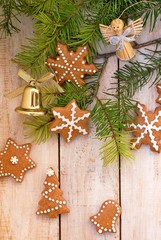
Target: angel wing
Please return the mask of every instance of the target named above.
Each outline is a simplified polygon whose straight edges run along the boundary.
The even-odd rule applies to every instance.
[[[109,38],[112,36],[116,36],[116,34],[112,27],[110,26],[99,24],[100,30],[102,34],[106,41],[109,41]]]
[[[135,36],[139,34],[140,34],[141,30],[142,32],[143,26],[143,21],[140,17],[139,19],[135,20],[136,21],[130,20],[127,27],[130,27],[132,30],[130,34],[130,35],[134,35]]]

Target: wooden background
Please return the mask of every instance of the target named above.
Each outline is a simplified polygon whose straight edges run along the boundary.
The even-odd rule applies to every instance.
[[[38,145],[33,144],[30,157],[37,163],[37,167],[33,170],[28,172],[20,185],[11,178],[0,178],[0,240],[97,240],[101,239],[120,240],[161,240],[161,154],[151,152],[148,146],[144,146],[139,150],[135,150],[135,160],[130,163],[122,159],[118,160],[114,165],[103,168],[99,156],[99,147],[101,143],[95,139],[95,131],[94,126],[90,123],[91,134],[85,137],[80,136],[67,145],[61,137],[59,142],[56,137],[44,144]],[[19,106],[22,98],[18,97],[13,100],[6,99],[3,95],[24,84],[23,80],[17,77],[18,68],[11,60],[20,49],[21,44],[26,44],[25,38],[32,36],[32,25],[30,19],[23,17],[21,24],[21,33],[12,35],[12,38],[0,39],[0,79],[1,83],[0,92],[0,149],[4,148],[7,138],[11,137],[19,144],[28,142],[23,136],[23,128],[22,123],[25,117],[14,112],[15,107]],[[43,184],[46,174],[46,169],[50,166],[54,167],[55,171],[59,172],[61,187],[70,209],[70,214],[61,216],[56,219],[50,219],[46,216],[38,216],[34,213],[37,209],[37,204],[41,197],[41,192],[44,188]],[[89,221],[89,217],[97,212],[103,201],[108,199],[113,199],[120,202],[122,209],[122,215],[117,226],[118,230],[116,234],[107,233],[103,235],[97,233],[94,225]],[[123,63],[118,63],[116,56],[110,57],[102,76],[99,92],[99,97],[103,96],[103,91],[109,87],[112,81],[112,75]],[[134,97],[148,106],[148,109],[153,111],[157,105],[155,101],[157,94],[155,86],[149,89],[150,84],[144,88]],[[138,43],[146,42],[161,36],[161,26],[159,20],[153,33],[149,33],[148,28],[144,29],[143,33],[137,40]],[[138,53],[134,60],[143,61],[142,57]],[[107,52],[111,51],[111,47],[107,46],[102,52]],[[154,50],[154,44],[148,47]]]

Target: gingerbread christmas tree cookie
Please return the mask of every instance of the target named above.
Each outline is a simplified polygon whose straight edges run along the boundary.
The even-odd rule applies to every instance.
[[[30,159],[29,155],[31,147],[31,144],[27,143],[29,144],[18,145],[15,141],[10,138],[9,138],[6,143],[4,150],[5,151],[0,151],[0,177],[10,176],[14,178],[17,182],[22,182],[25,172],[35,167],[37,165]]]
[[[97,232],[101,234],[105,232],[111,232],[115,233],[116,231],[116,222],[119,217],[121,213],[121,208],[118,203],[113,200],[106,200],[102,205],[98,213],[90,218],[91,221],[96,227]]]
[[[57,214],[62,214],[69,213],[69,210],[66,204],[66,200],[64,199],[62,195],[63,193],[61,189],[59,187],[59,182],[57,177],[53,169],[51,168],[50,167],[47,171],[47,175],[44,183],[45,187],[45,188],[42,193],[43,198],[39,201],[39,206],[40,206],[36,213],[38,215],[44,214],[48,214],[48,216],[52,218],[55,218],[59,215]]]
[[[52,109],[54,117],[55,118],[53,122],[50,127],[50,130],[54,132],[60,133],[68,144],[73,138],[79,134],[85,135],[89,133],[89,131],[88,127],[86,123],[88,120],[90,115],[90,111],[86,110],[81,110],[76,103],[76,102],[77,101],[73,100],[65,107],[55,107]]]
[[[144,104],[138,103],[137,102],[136,111],[137,115],[135,118],[135,122],[131,122],[130,121],[129,126],[132,131],[132,134],[136,137],[132,140],[133,144],[132,148],[140,148],[142,144],[149,144],[151,150],[156,152],[160,152],[161,148],[160,139],[161,141],[161,107],[157,107],[154,112],[146,110],[146,106]]]
[[[58,83],[61,85],[66,81],[72,82],[77,85],[82,87],[85,83],[84,79],[83,79],[86,74],[89,75],[93,75],[97,70],[97,68],[92,64],[87,64],[85,58],[88,54],[87,48],[86,46],[77,48],[76,52],[68,50],[67,45],[60,43],[58,43],[56,50],[58,54],[58,55],[55,60],[52,56],[47,58],[46,63],[46,65],[54,70]]]

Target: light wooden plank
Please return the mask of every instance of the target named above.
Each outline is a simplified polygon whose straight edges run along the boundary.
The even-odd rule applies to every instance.
[[[119,231],[115,234],[111,234],[107,233],[101,236],[97,233],[94,225],[89,221],[89,217],[97,213],[104,200],[111,199],[119,200],[119,172],[117,163],[112,166],[109,166],[105,168],[102,167],[102,163],[99,156],[99,148],[102,144],[97,140],[95,138],[95,130],[93,124],[90,122],[90,127],[91,133],[87,136],[80,136],[76,138],[70,143],[67,145],[61,137],[60,159],[61,168],[61,187],[67,200],[71,212],[67,215],[61,217],[61,239],[66,240],[72,239],[79,240],[86,239],[90,240],[105,239],[109,238],[111,239],[119,239]],[[112,57],[105,69],[101,79],[99,93],[99,97],[104,97],[103,92],[110,87],[111,75],[117,68],[117,61],[116,57]]]
[[[55,240],[59,239],[59,219],[50,219],[44,216],[37,216],[35,213],[38,207],[38,201],[42,198],[41,193],[44,188],[43,182],[44,182],[46,175],[46,170],[49,166],[53,166],[56,172],[58,168],[58,149],[57,138],[51,140],[42,145],[37,145],[33,144],[30,155],[33,160],[37,163],[37,167],[32,170],[27,172],[25,177],[22,183],[17,183],[11,178],[0,178],[0,239],[7,240],[11,239],[14,240],[33,240],[37,239],[46,240]],[[0,71],[1,85],[0,92],[1,90],[0,99],[0,114],[1,118],[0,125],[0,149],[4,148],[7,138],[11,137],[20,144],[30,141],[23,138],[23,128],[22,123],[25,117],[14,112],[15,107],[19,106],[22,98],[18,97],[12,100],[7,99],[2,95],[24,84],[23,80],[17,77],[18,68],[11,60],[18,51],[20,51],[20,46],[26,42],[24,37],[30,37],[32,34],[32,23],[30,19],[23,17],[21,20],[22,31],[18,34],[14,34],[12,38],[8,38],[0,41]]]
[[[161,194],[160,190],[161,182],[161,154],[155,153],[150,151],[149,146],[143,145],[140,149],[134,151],[135,155],[135,159],[132,163],[128,163],[125,161],[122,162],[121,173],[121,187],[122,207],[123,211],[122,216],[122,240],[134,240],[138,239],[147,240],[155,239],[156,240],[160,240],[161,232],[161,219],[160,215],[161,211]],[[155,103],[155,101],[158,95],[155,86],[149,88],[152,82],[150,82],[140,91],[133,97],[145,105],[146,105],[148,110],[154,111],[155,107],[159,105]],[[149,33],[147,27],[142,34],[137,41],[142,42],[152,40],[160,37],[161,33],[160,27],[160,22],[158,22],[156,28],[153,33]],[[138,54],[135,58],[139,61],[144,61],[143,57]],[[149,47],[149,48],[154,50],[154,45]]]

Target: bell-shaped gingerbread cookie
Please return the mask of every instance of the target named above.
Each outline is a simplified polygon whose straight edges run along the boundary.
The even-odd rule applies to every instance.
[[[91,222],[95,225],[96,225],[96,228],[97,232],[101,234],[105,232],[111,232],[115,233],[116,231],[116,222],[119,217],[121,213],[121,208],[118,203],[113,200],[106,200],[102,205],[98,213],[90,218]]]
[[[158,84],[157,86],[158,98],[156,100],[157,103],[161,104],[161,84]]]

